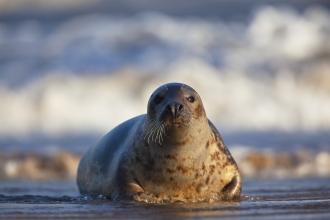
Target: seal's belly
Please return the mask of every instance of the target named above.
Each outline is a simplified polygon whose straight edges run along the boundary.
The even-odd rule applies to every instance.
[[[216,169],[212,171],[211,170],[195,169],[182,169],[178,171],[174,171],[168,168],[154,172],[148,172],[148,175],[142,177],[140,183],[145,191],[154,195],[158,197],[166,196],[175,197],[183,197],[185,198],[206,196],[213,193],[218,193],[232,180],[232,175],[222,175],[220,170]]]

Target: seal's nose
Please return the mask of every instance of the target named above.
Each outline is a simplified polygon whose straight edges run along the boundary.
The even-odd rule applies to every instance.
[[[182,104],[177,102],[173,102],[175,103],[169,104],[166,106],[166,111],[171,114],[174,119],[178,117],[180,113],[184,110],[184,108]]]

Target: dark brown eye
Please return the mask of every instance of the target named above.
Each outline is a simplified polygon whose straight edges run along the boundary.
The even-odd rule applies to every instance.
[[[195,100],[196,99],[192,96],[190,96],[186,99],[190,102],[193,103]]]
[[[157,104],[161,103],[164,99],[164,97],[163,96],[157,95],[154,100],[155,104]]]

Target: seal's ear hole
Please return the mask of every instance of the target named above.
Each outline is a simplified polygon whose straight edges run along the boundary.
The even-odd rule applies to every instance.
[[[155,104],[160,104],[164,99],[164,97],[160,95],[157,95],[154,100]]]
[[[196,99],[192,96],[190,96],[186,99],[190,102],[193,103],[195,100]]]

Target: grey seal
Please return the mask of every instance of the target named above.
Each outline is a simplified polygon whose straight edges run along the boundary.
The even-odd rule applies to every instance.
[[[196,91],[187,85],[179,83],[168,83],[155,90],[148,101],[147,114],[141,115],[128,120],[117,126],[91,146],[82,157],[78,167],[77,176],[77,185],[81,194],[94,196],[103,195],[112,200],[129,199],[145,202],[170,201],[184,201],[191,202],[222,198],[229,199],[235,199],[240,198],[242,183],[238,167],[216,128],[207,117],[200,97]]]

